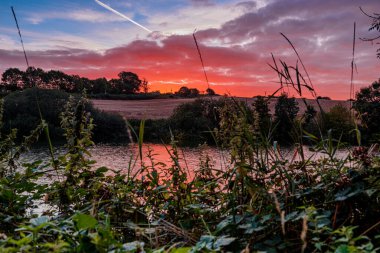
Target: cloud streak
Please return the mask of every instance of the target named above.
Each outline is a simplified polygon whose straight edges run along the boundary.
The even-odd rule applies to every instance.
[[[125,19],[141,28],[150,33],[154,32],[144,26],[135,21],[130,18],[119,12],[107,5],[98,0],[95,0],[96,3],[110,11],[119,16]]]

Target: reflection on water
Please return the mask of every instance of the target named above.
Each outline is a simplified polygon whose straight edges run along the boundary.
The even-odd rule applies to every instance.
[[[126,173],[133,173],[141,168],[141,164],[138,145],[133,144],[127,145],[99,145],[89,148],[91,155],[90,159],[96,161],[94,167],[97,168],[103,166]],[[205,158],[206,154],[210,159],[211,163],[215,169],[226,170],[230,165],[228,151],[221,151],[213,147],[202,146],[197,148],[178,148],[179,163],[181,167],[191,172],[199,167],[201,157]],[[142,162],[147,166],[151,166],[153,158],[154,164],[162,163],[168,166],[172,165],[173,161],[169,152],[173,148],[160,144],[143,144],[142,152],[143,156]],[[48,162],[50,158],[49,152],[47,148],[35,148],[21,156],[21,164],[27,162],[33,162],[37,160]],[[283,149],[281,153],[280,159],[295,160],[301,159],[297,154],[294,149]],[[313,156],[314,160],[326,156],[321,153],[316,153],[310,152],[308,147],[304,147],[305,157]],[[341,150],[337,152],[336,158],[342,158],[347,155],[347,150]],[[55,154],[56,158],[65,152],[65,148],[61,147],[56,149]]]
[[[127,145],[99,145],[89,148],[91,155],[90,159],[96,161],[94,167],[96,168],[104,166],[116,170],[120,170],[126,173],[129,171],[132,173],[137,171],[141,167],[141,163],[139,153],[139,147],[135,144],[131,144]],[[203,146],[198,148],[178,148],[179,165],[183,168],[190,171],[198,167],[200,163],[200,158],[208,155],[214,168],[219,169],[225,169],[228,164],[228,153],[212,147]],[[169,166],[174,163],[171,157],[172,146],[165,146],[161,144],[143,144],[142,151],[144,165],[149,166],[152,164],[152,160],[156,163],[163,163]],[[37,160],[48,161],[51,159],[47,148],[36,148],[22,155],[21,159],[21,163],[33,162]],[[55,150],[55,158],[65,153],[65,149],[62,147]]]
[[[104,166],[118,170],[122,170],[126,172],[130,169],[133,172],[142,167],[141,164],[138,145],[134,144],[123,146],[99,145],[89,149],[92,154],[92,159],[96,161],[96,167]],[[211,161],[215,168],[225,168],[227,161],[227,157],[226,152],[222,152],[212,147],[203,147],[199,148],[177,148],[180,167],[190,170],[197,168],[200,163],[200,157],[207,155],[210,157]],[[171,146],[166,146],[159,144],[144,144],[142,148],[143,162],[145,166],[150,166],[152,162],[165,164],[169,167],[173,163]]]

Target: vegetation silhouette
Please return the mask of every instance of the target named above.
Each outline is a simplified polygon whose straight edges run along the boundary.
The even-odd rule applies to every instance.
[[[77,75],[69,75],[57,70],[51,70],[46,72],[40,68],[28,67],[25,72],[15,68],[10,68],[3,72],[0,85],[4,90],[9,91],[22,90],[27,88],[36,87],[47,89],[59,89],[71,93],[80,93],[85,89],[90,94],[94,93],[97,94],[102,93],[107,94],[124,94],[128,95],[137,93],[142,89],[144,93],[148,93],[148,85],[146,80],[141,80],[135,73],[123,71],[118,74],[118,78],[109,80],[104,78],[100,78],[93,80],[84,77],[80,77]]]
[[[17,91],[7,95],[4,99],[4,104],[3,127],[2,132],[6,134],[9,130],[14,128],[18,129],[18,133],[19,139],[27,135],[41,123],[41,115],[49,127],[50,137],[55,141],[61,142],[64,140],[63,131],[61,127],[61,121],[59,115],[63,112],[64,107],[70,96],[68,93],[58,90],[47,90],[36,88],[30,88],[22,91]],[[123,118],[118,115],[102,112],[93,107],[91,103],[87,102],[84,106],[86,111],[90,114],[93,119],[94,128],[93,129],[93,139],[97,142],[106,142],[110,143],[123,141],[128,142],[128,138],[126,124]],[[36,103],[35,97],[39,98],[39,104]],[[80,99],[77,95],[76,100]]]

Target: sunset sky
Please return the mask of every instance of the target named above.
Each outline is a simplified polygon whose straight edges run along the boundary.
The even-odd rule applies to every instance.
[[[146,28],[144,29],[102,7],[93,0],[62,0],[58,1],[44,0],[0,0],[0,73],[11,66],[25,70],[26,66],[10,6],[15,8],[30,64],[47,70],[54,69],[91,78],[105,77],[114,79],[120,71],[131,71],[148,80],[150,85],[150,90],[176,91],[182,86],[194,87],[204,91],[207,87],[202,68],[192,34],[195,29],[211,88],[221,94],[227,93],[232,95],[248,97],[260,94],[269,94],[278,88],[277,74],[267,65],[272,62],[271,53],[278,59],[284,60],[290,65],[295,65],[297,60],[290,46],[280,34],[281,31],[294,43],[306,66],[318,95],[329,96],[334,99],[349,99],[352,50],[353,24],[357,24],[357,37],[374,37],[379,34],[368,31],[371,20],[360,11],[359,6],[369,13],[380,12],[380,0],[259,0],[255,1],[235,0],[103,0],[103,2]],[[355,87],[367,86],[380,77],[380,60],[376,58],[376,50],[380,45],[373,44],[356,39],[356,60]]]

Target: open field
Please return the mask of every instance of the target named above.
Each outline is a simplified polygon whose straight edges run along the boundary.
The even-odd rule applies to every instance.
[[[155,119],[168,118],[176,107],[183,103],[194,101],[193,97],[188,99],[163,99],[141,100],[91,100],[96,108],[104,111],[113,113],[117,113],[121,115],[127,119]]]
[[[96,108],[108,112],[117,113],[128,119],[157,119],[170,117],[176,107],[183,103],[194,101],[194,98],[188,98],[184,99],[163,99],[141,100],[91,100]],[[337,100],[319,100],[320,104],[325,111],[329,111],[334,105],[341,104],[349,108],[350,106],[350,102]],[[300,115],[305,111],[305,106],[301,99],[297,99],[300,109]],[[253,102],[255,98],[238,98],[239,100],[246,101],[250,106]],[[271,99],[270,104],[270,109],[273,114],[276,102],[276,99]],[[318,106],[316,100],[307,99],[307,103],[313,105],[317,110]],[[217,97],[213,99],[219,99]]]

